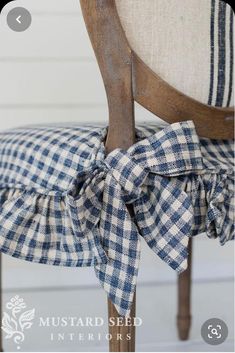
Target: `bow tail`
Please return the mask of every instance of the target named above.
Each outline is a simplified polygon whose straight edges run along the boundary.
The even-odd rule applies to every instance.
[[[116,259],[111,259],[105,264],[100,264],[95,266],[95,271],[96,275],[107,294],[109,299],[111,300],[120,316],[129,316],[134,296],[136,286],[138,270],[138,262],[135,264],[130,264],[128,265],[121,261]]]
[[[121,197],[121,191],[118,185],[109,180],[106,185],[103,196],[103,203],[100,222],[100,233],[102,245],[108,256],[108,260],[106,264],[99,264],[95,266],[95,272],[102,286],[107,293],[109,298],[114,304],[119,315],[124,316],[128,316],[130,312],[136,285],[140,255],[140,242],[138,238],[138,231]]]
[[[185,192],[176,187],[169,179],[160,177],[155,179],[155,192],[151,192],[151,186],[149,192],[136,202],[134,206],[136,221],[141,235],[145,240],[150,248],[164,261],[172,268],[178,272],[182,272],[187,268],[188,242],[192,227],[193,215],[191,200]],[[156,189],[160,191],[156,194]]]

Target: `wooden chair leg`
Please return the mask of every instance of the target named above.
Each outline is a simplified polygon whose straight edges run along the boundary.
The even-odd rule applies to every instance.
[[[126,325],[122,326],[116,326],[118,325],[110,326],[109,324],[109,332],[110,336],[109,345],[109,351],[112,352],[135,352],[135,326],[133,326],[133,318],[135,317],[136,309],[136,296],[134,296],[134,298],[130,316],[130,318],[132,325],[130,326]],[[115,320],[123,320],[124,318],[120,316],[117,312],[115,307],[109,299],[108,302],[108,313],[109,319],[114,318],[116,323],[117,321]]]
[[[189,240],[188,253],[189,251],[188,262],[188,269],[178,276],[178,308],[177,323],[178,335],[181,340],[188,340],[191,323],[191,312],[190,308],[191,302],[191,278],[192,256],[192,237]]]
[[[2,277],[1,279],[2,271],[2,256],[0,252],[0,322],[2,325]],[[0,327],[0,352],[3,352],[2,334],[2,329]]]

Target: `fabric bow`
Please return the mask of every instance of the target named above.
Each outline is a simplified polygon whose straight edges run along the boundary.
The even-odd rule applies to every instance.
[[[197,172],[203,169],[202,158],[198,139],[193,122],[189,121],[170,125],[150,137],[138,142],[126,151],[119,149],[114,150],[100,163],[93,166],[91,170],[78,177],[78,184],[74,193],[77,212],[76,221],[76,233],[78,237],[82,237],[92,230],[95,239],[101,246],[100,253],[104,250],[107,257],[106,261],[95,264],[95,272],[101,283],[120,315],[129,315],[136,284],[140,254],[140,235],[144,238],[150,248],[173,269],[180,272],[187,268],[187,246],[193,219],[192,203],[190,197],[176,185],[173,177]],[[131,214],[129,204],[132,208]]]

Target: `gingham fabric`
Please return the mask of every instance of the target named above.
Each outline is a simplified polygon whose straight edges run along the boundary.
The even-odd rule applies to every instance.
[[[233,219],[233,141],[199,140],[192,121],[169,125],[163,128],[155,127],[140,127],[136,129],[137,142],[126,151],[118,149],[105,156],[104,142],[108,128],[96,126],[58,125],[24,127],[0,133],[0,248],[2,252],[25,260],[48,264],[66,266],[94,266],[97,277],[121,315],[129,315],[137,278],[140,253],[140,238],[142,237],[153,251],[172,268],[179,273],[187,268],[187,246],[189,237],[205,231],[209,237],[218,237],[222,244],[234,238]]]

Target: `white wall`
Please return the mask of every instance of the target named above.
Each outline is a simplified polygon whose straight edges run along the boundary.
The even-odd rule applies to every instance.
[[[19,0],[8,4],[3,11],[0,22],[0,40],[1,44],[0,55],[0,109],[1,129],[21,124],[61,121],[65,122],[76,121],[92,121],[107,122],[108,116],[105,94],[102,81],[83,20],[78,0]],[[32,25],[27,31],[20,33],[13,32],[7,26],[5,17],[10,8],[20,4],[29,9],[32,15]],[[137,107],[137,116],[141,110],[141,119],[149,119],[153,121],[157,118],[152,118],[150,113]]]

